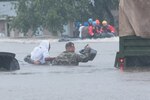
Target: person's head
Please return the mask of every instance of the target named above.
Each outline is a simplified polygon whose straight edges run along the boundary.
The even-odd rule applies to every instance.
[[[100,25],[100,22],[97,18],[96,21],[96,25]]]
[[[81,23],[80,26],[83,26]]]
[[[92,24],[94,26],[96,26],[96,21],[93,21]]]
[[[102,25],[105,26],[107,25],[107,21],[105,19],[103,22],[102,20]]]
[[[71,52],[75,52],[75,48],[74,43],[70,42],[68,42],[68,44],[67,42],[65,46],[66,50],[66,51]]]
[[[93,19],[91,18],[89,18],[88,21],[91,25],[93,21]]]
[[[43,40],[42,42],[41,40],[40,47],[47,49],[48,49],[49,52],[50,48],[50,42],[47,40]]]

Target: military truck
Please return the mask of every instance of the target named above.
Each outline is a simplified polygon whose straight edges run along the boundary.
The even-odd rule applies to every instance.
[[[150,67],[150,11],[149,13],[150,5],[150,0],[143,0],[145,1],[139,0],[120,0],[119,9],[119,50],[116,54],[115,64],[114,66],[118,68],[123,68],[140,67]]]

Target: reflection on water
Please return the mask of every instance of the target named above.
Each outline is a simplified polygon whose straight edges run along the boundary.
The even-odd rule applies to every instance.
[[[127,69],[122,72],[118,69],[113,67],[115,59],[115,54],[118,49],[118,43],[112,42],[104,43],[106,42],[98,42],[96,43],[89,43],[92,47],[96,49],[99,53],[93,61],[85,64],[81,64],[78,66],[50,66],[52,65],[37,66],[25,63],[23,60],[24,56],[30,52],[37,44],[17,44],[1,43],[1,51],[5,51],[9,50],[17,54],[16,58],[20,59],[19,60],[20,66],[20,70],[8,72],[9,71],[0,71],[0,80],[2,80],[0,83],[0,98],[3,98],[3,100],[10,100],[10,96],[14,100],[101,100],[150,100],[150,94],[149,96],[150,91],[149,86],[150,88],[150,68],[137,68]],[[52,47],[51,52],[52,56],[58,55],[63,50],[56,48],[59,47],[64,48],[64,43],[52,43]],[[81,48],[86,44],[76,42],[77,49]],[[13,48],[9,45],[13,45]]]
[[[118,71],[118,69],[111,67],[113,68],[105,67],[107,68],[102,68],[98,66],[87,65],[86,67],[86,65],[74,66],[58,66],[42,65],[38,65],[40,66],[35,65],[31,66],[30,64],[26,64],[25,66],[21,67],[21,70],[15,71],[0,71],[0,75],[35,75],[40,74],[38,75],[43,74],[81,74],[90,73],[88,74],[93,73],[103,73]]]
[[[150,72],[150,67],[133,67],[129,68],[127,68],[123,71],[126,72]]]

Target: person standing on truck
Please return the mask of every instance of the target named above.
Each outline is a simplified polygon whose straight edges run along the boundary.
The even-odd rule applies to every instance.
[[[71,66],[69,65],[75,66],[79,64],[79,62],[88,62],[89,60],[93,60],[95,58],[97,51],[90,48],[89,45],[85,46],[85,48],[79,52],[82,54],[79,54],[75,53],[75,48],[74,43],[70,42],[68,42],[67,44],[66,42],[65,48],[66,50],[59,55],[52,61],[52,65],[67,65]],[[92,54],[92,50],[94,51]]]

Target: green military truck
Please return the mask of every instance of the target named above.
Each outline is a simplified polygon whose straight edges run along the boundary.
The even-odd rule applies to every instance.
[[[139,67],[150,67],[150,15],[149,11],[150,7],[150,0],[143,0],[145,1],[137,0],[120,0],[119,9],[119,50],[116,54],[115,64],[114,66],[118,68],[122,68]]]
[[[137,36],[132,35],[134,36],[128,36],[120,37],[119,44],[119,50],[116,54],[115,65],[115,67],[119,68],[122,67],[126,68],[129,67],[143,67],[150,66],[150,39],[146,38],[142,38]]]

